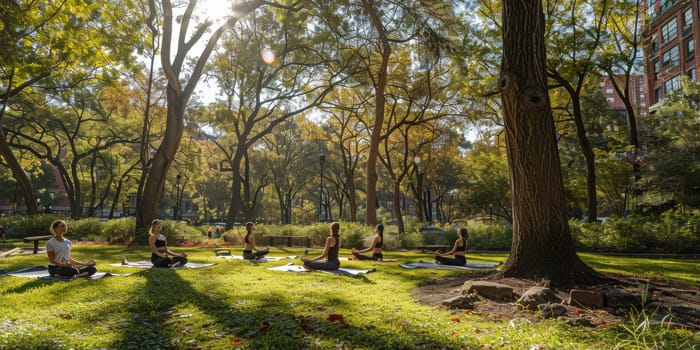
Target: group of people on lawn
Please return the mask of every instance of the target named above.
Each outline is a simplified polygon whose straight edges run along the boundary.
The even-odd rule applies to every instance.
[[[53,237],[46,242],[46,250],[49,260],[49,275],[58,277],[73,278],[92,276],[96,271],[96,261],[92,259],[86,262],[81,262],[73,258],[71,254],[72,242],[64,236],[67,230],[67,223],[62,220],[56,220],[51,224],[50,231]],[[152,251],[151,262],[154,267],[171,267],[184,266],[188,261],[186,253],[176,254],[168,249],[166,236],[161,233],[162,222],[156,218],[151,224],[148,241]],[[339,222],[332,222],[330,226],[329,236],[326,240],[323,252],[319,255],[313,258],[305,256],[301,258],[304,268],[311,270],[335,270],[340,267],[339,250],[341,242],[340,237],[340,226]],[[458,236],[451,250],[445,253],[434,251],[435,263],[447,265],[464,266],[466,262],[465,254],[468,232],[466,228],[459,228]],[[375,226],[375,236],[370,246],[363,250],[352,249],[353,258],[359,260],[370,260],[379,261],[383,260],[382,250],[384,245],[383,235],[384,227],[381,223]],[[257,248],[254,234],[255,224],[249,221],[246,225],[246,234],[244,241],[243,259],[261,259],[269,252],[269,246],[262,249]],[[372,252],[371,256],[362,253]],[[121,263],[127,265],[125,258]]]

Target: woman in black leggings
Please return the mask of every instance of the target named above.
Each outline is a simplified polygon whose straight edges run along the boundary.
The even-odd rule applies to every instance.
[[[166,237],[161,232],[162,225],[159,219],[152,220],[152,223],[149,232],[149,244],[152,250],[151,261],[154,267],[172,267],[183,266],[188,262],[186,253],[176,254],[168,250]]]
[[[352,249],[352,255],[358,260],[367,260],[382,261],[383,259],[382,251],[383,245],[383,236],[384,226],[381,224],[376,224],[375,231],[376,235],[371,244],[368,248],[361,250]],[[369,251],[373,251],[371,256],[361,254]]]
[[[451,251],[445,253],[441,253],[438,251],[435,252],[435,262],[438,264],[460,266],[464,266],[466,263],[465,253],[468,234],[466,227],[464,227],[459,229],[458,233],[458,237]],[[453,258],[448,258],[445,256],[453,255],[451,254],[455,254]]]
[[[340,244],[340,226],[338,222],[334,222],[330,224],[330,234],[326,241],[323,253],[317,257],[312,259],[305,256],[302,259],[304,268],[311,270],[317,269],[318,270],[337,270],[340,266],[338,255]],[[326,261],[318,261],[325,258],[326,258]]]
[[[255,241],[255,235],[252,233],[255,229],[255,225],[252,221],[245,224],[247,233],[244,239],[244,243],[243,258],[249,260],[262,258],[269,253],[269,246],[262,250],[257,248]]]
[[[46,251],[48,256],[49,262],[48,268],[50,276],[57,277],[75,278],[80,277],[87,277],[96,273],[96,263],[93,258],[84,263],[74,259],[71,254],[72,242],[63,236],[67,230],[67,225],[65,221],[61,220],[55,220],[50,227],[50,231],[53,237],[48,240],[46,244]]]

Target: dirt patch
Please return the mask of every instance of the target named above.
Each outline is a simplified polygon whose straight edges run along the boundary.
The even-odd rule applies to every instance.
[[[700,288],[661,280],[645,280],[622,276],[609,276],[605,276],[620,282],[575,287],[575,289],[590,291],[601,291],[617,289],[639,296],[645,295],[645,310],[654,322],[662,323],[671,327],[686,328],[696,331],[700,330]],[[465,309],[464,312],[481,315],[494,319],[505,321],[523,317],[531,321],[544,320],[543,312],[535,312],[524,309],[516,303],[518,297],[531,287],[541,286],[535,281],[512,278],[498,279],[488,279],[484,276],[460,276],[427,281],[413,291],[413,295],[421,303],[437,307],[443,307],[443,301],[462,295],[461,288],[466,281],[486,280],[510,286],[513,290],[514,297],[506,300],[492,300],[479,296],[471,309]],[[565,316],[570,324],[601,328],[620,323],[636,313],[635,308],[616,308],[608,307],[592,308],[575,305],[570,305],[569,289],[552,289],[566,311]]]

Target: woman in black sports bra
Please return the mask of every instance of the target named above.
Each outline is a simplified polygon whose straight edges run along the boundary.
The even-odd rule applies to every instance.
[[[375,228],[375,233],[377,234],[368,248],[361,250],[352,249],[352,255],[358,260],[367,260],[382,261],[383,259],[382,251],[383,245],[383,236],[384,226],[381,224],[377,224]],[[373,252],[371,256],[361,254],[369,251]]]
[[[160,220],[156,219],[152,221],[152,223],[149,232],[149,245],[152,250],[151,261],[154,267],[172,267],[183,266],[188,262],[186,253],[176,254],[170,251],[167,246],[166,236],[161,233],[161,224]]]
[[[458,237],[451,251],[445,253],[441,253],[438,251],[435,252],[435,262],[438,264],[458,266],[464,266],[466,263],[465,253],[468,234],[467,227],[459,228]],[[455,254],[453,258],[448,258],[445,256],[453,255],[451,254]]]
[[[315,269],[322,270],[337,270],[340,266],[338,254],[340,245],[340,239],[339,235],[340,225],[337,221],[330,224],[330,234],[326,241],[323,253],[317,257],[312,259],[305,256],[302,259],[304,268],[311,270]],[[318,261],[324,258],[326,258],[326,261]]]
[[[255,226],[254,222],[247,222],[246,227],[247,233],[244,239],[243,259],[258,259],[263,257],[269,253],[269,246],[262,250],[257,249],[255,242],[255,237],[253,233]]]

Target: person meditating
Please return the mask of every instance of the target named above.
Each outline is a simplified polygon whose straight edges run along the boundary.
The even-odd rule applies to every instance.
[[[258,259],[263,257],[269,253],[269,246],[262,250],[257,249],[253,232],[255,228],[255,224],[251,222],[246,222],[246,228],[247,232],[244,241],[243,259]]]
[[[50,227],[50,231],[53,237],[48,240],[46,244],[46,250],[49,261],[48,269],[50,276],[55,277],[75,278],[82,277],[88,277],[96,273],[96,261],[91,259],[85,263],[73,259],[71,254],[72,242],[63,236],[67,230],[67,225],[65,221],[61,220],[55,220]]]
[[[337,270],[340,266],[339,258],[338,256],[340,244],[340,225],[337,221],[330,224],[330,232],[329,236],[326,240],[324,250],[322,254],[312,259],[305,256],[302,259],[304,268],[308,270]],[[325,258],[326,258],[326,261],[318,261]]]
[[[444,253],[440,253],[438,249],[435,252],[435,263],[445,265],[462,266],[466,265],[465,253],[468,234],[467,227],[459,228],[458,237],[454,244],[453,248],[448,252]],[[445,257],[454,254],[453,258]]]
[[[382,251],[383,245],[383,236],[384,226],[381,224],[376,224],[375,231],[376,235],[373,240],[371,245],[368,248],[361,250],[352,249],[352,255],[358,260],[367,260],[382,261],[383,259]],[[364,255],[360,253],[372,251],[372,255],[370,256]]]
[[[154,267],[172,267],[183,266],[188,262],[186,253],[176,254],[170,251],[167,246],[166,236],[161,233],[161,229],[162,225],[160,220],[156,219],[152,221],[152,222],[149,232],[148,242],[152,250],[151,261]]]

